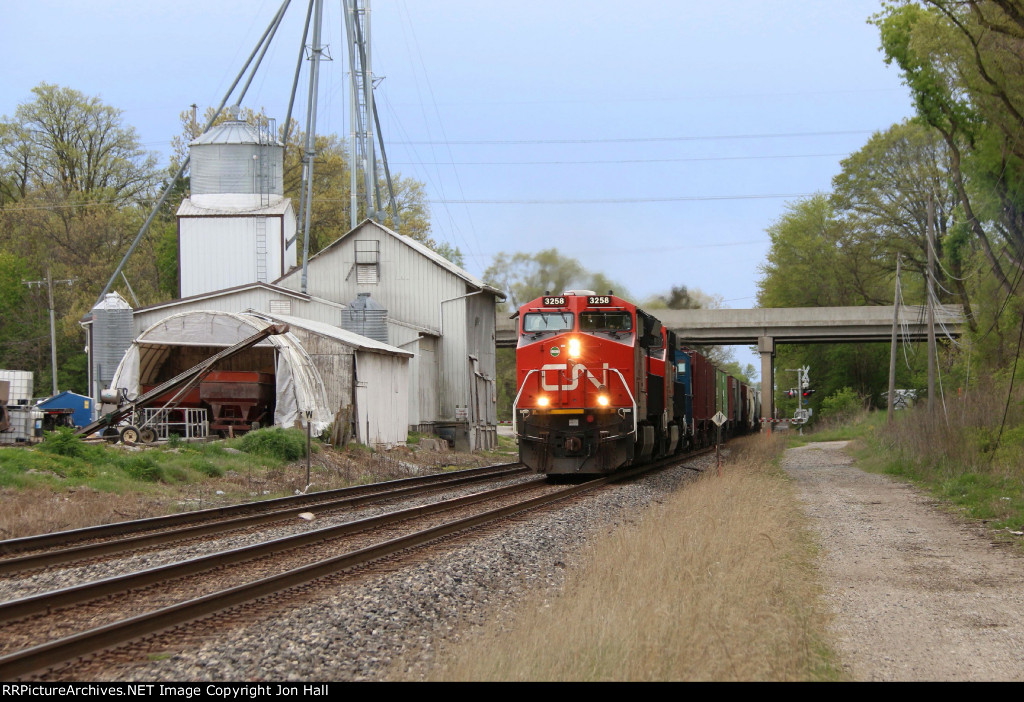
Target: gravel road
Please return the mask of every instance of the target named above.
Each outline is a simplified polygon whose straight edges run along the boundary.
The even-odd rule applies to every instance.
[[[981,526],[967,524],[936,508],[931,500],[904,483],[859,470],[844,452],[845,442],[815,443],[787,451],[784,466],[794,479],[819,536],[827,601],[833,612],[834,645],[848,674],[856,681],[1024,681],[1024,559],[1007,547],[997,545]]]

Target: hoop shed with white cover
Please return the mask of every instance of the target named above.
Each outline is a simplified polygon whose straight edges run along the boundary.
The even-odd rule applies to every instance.
[[[375,341],[371,350],[358,341],[370,341],[331,326],[284,316],[279,320],[294,325],[290,333],[270,337],[224,361],[218,370],[259,372],[273,374],[275,390],[273,417],[275,426],[303,425],[304,412],[312,411],[311,430],[317,435],[340,416],[354,419],[357,440],[368,445],[392,445],[404,442],[408,432],[406,414],[373,412],[373,422],[366,421],[367,414],[381,398],[399,396],[393,403],[406,407],[408,353]],[[250,312],[236,313],[204,310],[176,314],[150,326],[135,339],[118,368],[111,386],[126,389],[131,397],[142,391],[142,387],[162,382],[271,325],[278,319]]]

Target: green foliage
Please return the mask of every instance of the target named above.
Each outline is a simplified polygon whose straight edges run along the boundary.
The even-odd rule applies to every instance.
[[[95,281],[111,274],[144,220],[144,210],[160,180],[156,156],[144,150],[133,128],[123,123],[121,111],[70,88],[43,83],[33,89],[31,99],[18,106],[13,116],[0,118],[0,307],[0,367],[34,371],[37,380],[49,376],[50,351],[46,286],[28,287],[21,284],[23,280],[44,280],[48,269],[53,278],[59,379],[62,388],[86,392],[87,374],[83,353],[83,331],[78,322],[95,301]],[[156,301],[158,285],[151,240],[145,240],[124,272],[143,304]]]
[[[861,410],[863,406],[863,400],[851,387],[845,387],[821,400],[820,419],[837,419],[841,420],[852,416]]]
[[[72,429],[65,427],[58,427],[55,431],[46,433],[43,440],[39,445],[38,449],[44,452],[64,456],[97,459],[102,452],[100,447],[87,444],[74,434]]]
[[[272,427],[246,433],[238,443],[238,448],[247,453],[271,457],[284,461],[293,461],[306,456],[306,439],[305,434],[301,429],[291,428]]]
[[[161,471],[154,459],[147,454],[138,454],[125,457],[118,461],[121,468],[128,476],[136,480],[155,482],[161,479]]]

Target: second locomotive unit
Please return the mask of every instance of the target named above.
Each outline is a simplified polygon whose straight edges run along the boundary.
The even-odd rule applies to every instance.
[[[518,310],[517,393],[513,403],[513,424],[520,450],[520,460],[537,472],[554,475],[604,473],[712,442],[711,418],[719,408],[728,418],[726,433],[748,430],[753,425],[756,399],[753,391],[715,368],[699,353],[679,348],[675,337],[656,318],[613,294],[603,295],[590,291],[568,291],[560,295],[546,295],[529,302]]]

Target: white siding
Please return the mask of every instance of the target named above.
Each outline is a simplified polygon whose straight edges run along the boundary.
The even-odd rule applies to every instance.
[[[409,418],[417,423],[451,424],[468,418],[482,425],[494,425],[493,380],[495,373],[494,346],[494,293],[479,288],[480,283],[466,274],[460,275],[456,267],[435,260],[407,240],[396,236],[374,223],[365,222],[309,262],[308,291],[310,295],[347,304],[365,291],[388,312],[389,344],[412,350],[417,336],[424,332],[437,335],[431,361],[423,343],[417,344],[419,351],[410,371],[413,384]],[[377,283],[360,283],[355,242],[363,242],[362,249],[379,248],[380,277]],[[295,271],[278,281],[278,285],[299,290],[302,272]],[[478,441],[470,431],[469,440],[472,445],[487,445],[487,438]],[[401,324],[416,326],[420,333]],[[475,366],[469,356],[477,358]]]
[[[356,356],[356,421],[358,441],[368,445],[382,445],[391,446],[404,443],[408,436],[408,367],[407,358],[359,351]]]

